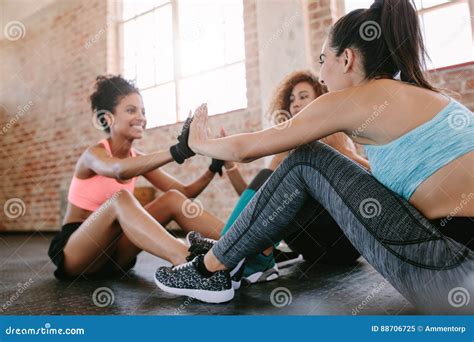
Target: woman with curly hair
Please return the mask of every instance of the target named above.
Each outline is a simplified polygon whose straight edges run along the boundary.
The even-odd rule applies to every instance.
[[[119,76],[99,76],[96,81],[94,93],[90,96],[91,106],[99,123],[109,136],[85,149],[77,162],[69,190],[67,209],[61,231],[53,238],[49,250],[49,256],[57,267],[54,273],[57,278],[62,279],[81,277],[106,276],[114,274],[123,274],[135,265],[137,255],[143,250],[177,265],[185,261],[188,254],[188,248],[165,230],[163,226],[174,219],[184,231],[197,230],[206,237],[217,238],[223,225],[216,217],[206,211],[194,218],[187,217],[182,209],[183,203],[190,197],[195,197],[204,190],[217,172],[221,172],[222,162],[214,160],[208,170],[193,183],[186,185],[158,168],[173,161],[180,163],[195,154],[186,145],[189,125],[185,125],[177,143],[168,149],[146,154],[133,148],[134,141],[142,138],[146,125],[145,108],[139,91],[133,84]],[[165,193],[143,208],[132,193],[138,176],[143,176],[153,185]]]

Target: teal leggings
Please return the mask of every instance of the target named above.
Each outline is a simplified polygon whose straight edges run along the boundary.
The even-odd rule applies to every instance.
[[[240,214],[256,193],[256,191],[252,189],[246,188],[240,197],[226,224],[221,232],[220,237],[224,236],[225,234],[232,225],[236,220]]]
[[[225,226],[221,232],[220,236],[223,237],[228,230],[236,220],[240,214],[251,200],[259,189],[271,175],[273,171],[269,169],[262,169],[253,180],[249,186],[244,191],[241,195]]]

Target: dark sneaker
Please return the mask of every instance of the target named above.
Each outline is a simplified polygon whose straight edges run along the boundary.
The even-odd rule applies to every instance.
[[[188,262],[192,260],[198,255],[202,254],[206,254],[213,246],[217,241],[212,239],[202,237],[200,233],[194,231],[190,231],[186,237],[186,241],[189,246],[189,250],[190,254],[187,258]]]
[[[275,249],[273,253],[274,253],[275,262],[279,269],[290,266],[297,263],[304,261],[303,256],[302,254],[295,252],[285,252],[278,249]]]
[[[241,281],[244,273],[245,265],[244,266],[245,259],[242,259],[237,265],[235,268],[230,271],[231,279],[234,290],[238,290],[241,286]]]
[[[193,260],[197,255],[202,254],[206,254],[213,246],[217,241],[212,239],[202,237],[200,233],[192,231],[187,234],[186,239],[187,244],[190,246],[189,249],[190,254],[187,258],[188,262],[189,261]],[[243,264],[244,258],[234,269],[230,271],[232,285],[235,290],[239,289],[241,285],[241,281],[244,269]]]
[[[203,255],[198,255],[195,259],[187,263],[173,267],[160,267],[155,274],[155,282],[160,289],[166,292],[178,295],[186,296],[197,299],[204,302],[211,303],[221,303],[229,301],[234,298],[234,290],[232,286],[230,273],[227,271],[219,271],[215,272],[208,278],[204,277],[197,269],[197,264],[203,262]]]

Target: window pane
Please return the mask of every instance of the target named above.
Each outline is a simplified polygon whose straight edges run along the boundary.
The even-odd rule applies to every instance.
[[[178,37],[179,56],[174,56],[173,17],[171,2],[162,0],[152,1],[143,1],[143,6],[126,12],[124,18],[130,17],[132,12],[139,15],[123,24],[124,48],[124,74],[127,79],[134,79],[143,97],[147,115],[148,128],[175,123],[177,119],[177,109],[181,120],[186,118],[189,110],[204,102],[209,104],[210,114],[221,113],[247,107],[245,67],[245,56],[242,0],[177,0],[172,4],[177,4],[179,12],[180,37]],[[175,58],[179,58],[183,72],[179,73],[180,78],[175,79]],[[177,104],[176,91],[177,83],[179,92],[179,104]],[[131,7],[136,1],[125,0]],[[166,5],[149,11],[161,3]],[[143,10],[150,13],[140,15]]]
[[[137,63],[138,45],[138,41],[136,38],[138,34],[137,29],[136,21],[132,20],[123,24],[123,34],[124,52],[123,50],[124,58],[124,78],[134,80],[137,78],[137,69],[136,71]]]
[[[227,0],[223,8],[223,14],[225,22],[224,30],[225,54],[225,62],[229,64],[235,62],[243,60],[245,57],[244,25],[243,16],[243,0]]]
[[[208,104],[209,114],[214,114],[223,113],[233,110],[247,107],[246,88],[245,65],[243,62],[214,71],[185,79],[180,82],[178,87],[179,95],[179,121],[183,120],[187,117],[189,110],[193,110],[202,103],[207,102]]]
[[[471,20],[469,14],[469,8],[467,3],[458,3],[445,8],[428,12],[423,15],[424,19],[424,32],[426,47],[432,61],[428,66],[430,68],[435,68],[462,63],[474,59],[474,49],[472,43]]]
[[[172,21],[171,5],[167,5],[145,15],[137,17],[136,19],[124,23],[124,75],[130,79],[136,79],[138,88],[146,88],[173,80],[174,75]]]
[[[420,0],[422,4],[423,8],[427,8],[431,7],[445,3],[450,2],[446,0]],[[416,8],[420,9],[419,7]]]
[[[136,36],[133,38],[137,40],[137,53],[135,61],[136,63],[137,77],[136,81],[139,88],[150,87],[154,85],[154,51],[156,48],[153,43],[153,39],[143,39],[147,36],[151,38],[153,37],[154,21],[154,13],[151,12],[136,19]]]
[[[155,127],[176,122],[176,110],[175,87],[174,82],[170,83],[142,91],[141,94],[143,98],[147,120],[147,128]]]
[[[216,0],[178,0],[181,64],[181,74],[185,77],[189,75],[221,66],[227,63],[240,60],[244,58],[244,40],[242,0],[230,0],[226,1]]]
[[[123,0],[123,19],[125,20],[129,19],[134,16],[145,12],[150,10],[155,7],[163,4],[169,2],[169,0]]]
[[[155,58],[154,64],[155,68],[155,80],[156,84],[167,82],[173,80],[174,76],[173,45],[172,11],[171,5],[156,9],[155,21],[155,25],[150,32],[154,39],[154,50],[153,55]]]

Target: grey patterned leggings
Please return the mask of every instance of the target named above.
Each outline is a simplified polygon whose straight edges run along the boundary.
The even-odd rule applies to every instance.
[[[228,269],[232,269],[244,257],[255,254],[279,241],[292,232],[290,222],[308,199],[316,200],[330,213],[348,239],[368,262],[409,301],[418,308],[436,312],[455,308],[458,298],[452,298],[454,290],[461,289],[463,296],[473,296],[474,252],[462,244],[444,235],[415,208],[401,197],[381,184],[367,171],[329,146],[319,142],[314,142],[300,147],[292,152],[260,189],[226,234],[213,248],[213,253]],[[473,300],[462,308],[471,310]]]

